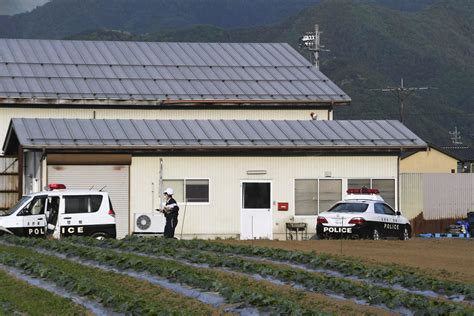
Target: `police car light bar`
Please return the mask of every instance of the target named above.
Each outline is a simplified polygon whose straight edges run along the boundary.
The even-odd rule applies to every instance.
[[[366,188],[356,189],[352,188],[347,190],[347,194],[380,194],[379,190],[377,189],[370,189]]]
[[[66,189],[66,186],[63,184],[59,184],[53,183],[55,184],[49,184],[48,187],[49,190],[55,190]]]

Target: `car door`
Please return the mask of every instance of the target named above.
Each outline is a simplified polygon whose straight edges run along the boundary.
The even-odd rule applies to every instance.
[[[400,226],[398,222],[398,218],[395,211],[387,204],[383,204],[383,209],[385,214],[386,220],[384,224],[384,230],[386,231],[387,235],[387,236],[394,237],[398,237],[399,235],[400,230]]]
[[[23,225],[22,234],[24,236],[32,236],[37,237],[46,235],[45,234],[46,217],[45,212],[47,195],[42,196],[37,196],[32,199],[30,203],[23,208],[18,214],[18,216],[21,216]]]
[[[91,227],[100,223],[100,214],[97,213],[103,203],[107,202],[102,194],[93,194],[89,195],[63,195],[64,206],[60,216],[60,225],[61,237],[65,237],[75,235],[88,235]]]
[[[375,203],[374,206],[374,213],[375,221],[374,225],[377,230],[378,230],[379,234],[383,236],[387,236],[387,233],[385,229],[385,224],[388,220],[385,214],[384,207],[384,203],[379,202],[381,203]]]

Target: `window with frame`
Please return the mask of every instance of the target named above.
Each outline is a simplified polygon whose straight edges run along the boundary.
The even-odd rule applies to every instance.
[[[201,203],[209,203],[209,179],[168,179],[163,181],[163,188],[169,188],[167,187],[173,188],[174,192],[173,198],[178,202]]]
[[[364,186],[368,188],[375,188],[379,190],[380,194],[386,203],[395,208],[395,179],[376,179],[368,178],[366,179],[347,179],[347,188],[360,188]]]
[[[314,216],[329,209],[332,205],[342,199],[342,180],[338,179],[297,179],[295,182],[295,215],[300,216]]]

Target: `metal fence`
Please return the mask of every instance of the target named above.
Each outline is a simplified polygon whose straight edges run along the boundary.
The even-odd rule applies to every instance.
[[[405,174],[400,174],[400,208],[406,217],[412,219],[422,213],[425,220],[437,220],[455,218],[465,218],[467,213],[474,211],[474,174],[437,174],[415,173],[407,173]]]

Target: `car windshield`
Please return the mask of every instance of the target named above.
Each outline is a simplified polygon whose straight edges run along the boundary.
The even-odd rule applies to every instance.
[[[368,207],[368,204],[364,203],[338,203],[329,210],[328,211],[328,212],[339,213],[362,213],[366,211]]]
[[[6,216],[10,215],[14,213],[21,207],[22,207],[25,202],[31,199],[31,196],[23,196],[14,206],[9,209],[4,211],[0,211],[0,216]]]

